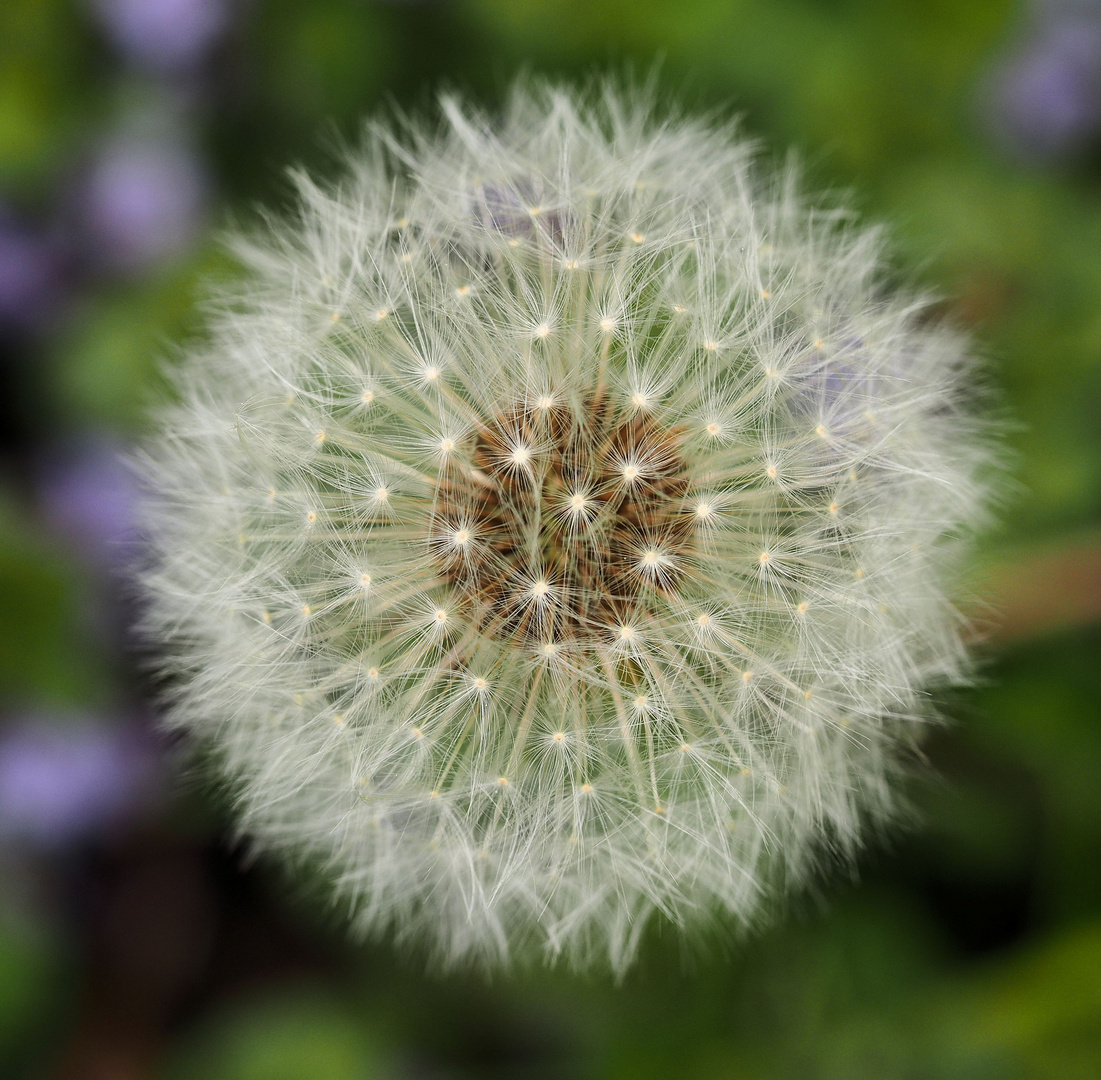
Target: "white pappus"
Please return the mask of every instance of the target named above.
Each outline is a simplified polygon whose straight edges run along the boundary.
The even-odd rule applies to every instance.
[[[950,599],[954,571],[989,501],[990,425],[974,415],[974,368],[965,338],[931,318],[925,297],[889,288],[880,234],[802,197],[792,170],[774,176],[755,165],[752,147],[724,123],[661,116],[633,91],[525,85],[495,121],[446,99],[442,126],[376,127],[329,186],[297,175],[298,212],[234,243],[246,274],[210,298],[207,335],[174,366],[175,400],[162,408],[143,457],[149,542],[147,631],[160,643],[169,723],[214,748],[238,795],[242,829],[262,848],[324,865],[359,930],[429,943],[444,963],[472,959],[494,967],[530,953],[624,970],[654,912],[686,927],[717,915],[745,926],[829,852],[850,855],[866,828],[891,816],[893,781],[930,718],[928,688],[967,675],[962,622]]]

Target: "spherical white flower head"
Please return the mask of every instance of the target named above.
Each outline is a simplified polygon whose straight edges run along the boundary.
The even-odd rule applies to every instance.
[[[210,739],[239,788],[244,828],[267,848],[324,861],[362,929],[431,941],[443,958],[499,963],[534,946],[553,957],[626,966],[653,911],[685,924],[725,910],[734,923],[749,921],[776,887],[797,883],[822,851],[851,851],[862,828],[890,812],[889,780],[926,717],[925,689],[962,673],[958,620],[945,597],[951,567],[985,500],[983,427],[964,413],[969,365],[961,339],[922,316],[922,302],[884,288],[878,239],[839,213],[808,209],[792,186],[759,177],[746,144],[724,127],[654,120],[649,108],[611,90],[594,106],[565,91],[521,89],[495,125],[448,101],[443,134],[379,132],[328,190],[300,177],[301,215],[238,247],[250,276],[213,309],[209,339],[178,367],[179,396],[147,449],[154,565],[147,576],[153,630],[168,644],[172,723]]]

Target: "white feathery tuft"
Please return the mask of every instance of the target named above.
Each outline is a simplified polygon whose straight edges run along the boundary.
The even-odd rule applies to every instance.
[[[925,299],[888,290],[880,235],[803,199],[790,172],[775,180],[756,169],[750,146],[725,125],[659,117],[632,93],[606,88],[595,102],[566,89],[519,87],[497,123],[448,98],[444,131],[377,129],[329,188],[298,175],[299,214],[235,245],[248,276],[213,296],[208,338],[174,370],[179,399],[163,409],[143,462],[152,548],[147,626],[163,647],[169,723],[211,744],[239,790],[242,828],[266,849],[323,861],[362,931],[431,942],[442,959],[500,965],[530,952],[625,969],[653,912],[687,926],[724,911],[736,925],[750,923],[778,890],[800,884],[824,852],[853,853],[867,827],[892,814],[891,781],[929,720],[928,688],[967,676],[961,621],[949,598],[954,571],[989,501],[990,427],[970,414],[975,369],[962,337],[929,319]]]

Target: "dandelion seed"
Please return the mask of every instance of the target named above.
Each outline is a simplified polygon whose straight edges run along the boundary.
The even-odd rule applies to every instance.
[[[374,143],[326,193],[303,180],[299,213],[244,249],[247,275],[219,300],[207,340],[179,364],[178,393],[147,446],[148,630],[164,647],[168,724],[213,742],[256,844],[333,873],[359,931],[427,941],[445,961],[501,966],[528,949],[577,964],[630,964],[642,926],[660,913],[686,930],[723,912],[732,924],[754,925],[779,889],[808,880],[823,850],[852,855],[866,826],[890,819],[897,761],[929,725],[929,687],[965,677],[951,571],[988,505],[990,425],[970,415],[968,342],[922,316],[925,298],[897,292],[876,238],[751,167],[749,147],[728,129],[667,119],[612,88],[601,106],[558,88],[526,88],[495,123],[449,100],[442,134],[414,128]],[[303,283],[318,281],[317,252],[355,271],[355,286],[321,311]],[[758,265],[785,288],[776,305],[754,275]]]
[[[508,463],[512,466],[519,468],[523,468],[529,464],[532,458],[532,450],[528,445],[522,442],[518,442],[510,450],[507,456]]]

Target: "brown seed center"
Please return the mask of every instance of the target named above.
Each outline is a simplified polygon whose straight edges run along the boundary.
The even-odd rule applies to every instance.
[[[690,560],[692,515],[685,503],[689,485],[679,447],[679,431],[664,427],[645,412],[616,410],[603,395],[563,405],[542,397],[532,405],[502,413],[491,424],[476,431],[464,453],[450,459],[440,482],[432,527],[432,548],[445,577],[472,603],[483,631],[519,643],[593,640],[630,621],[654,594],[673,589]]]

